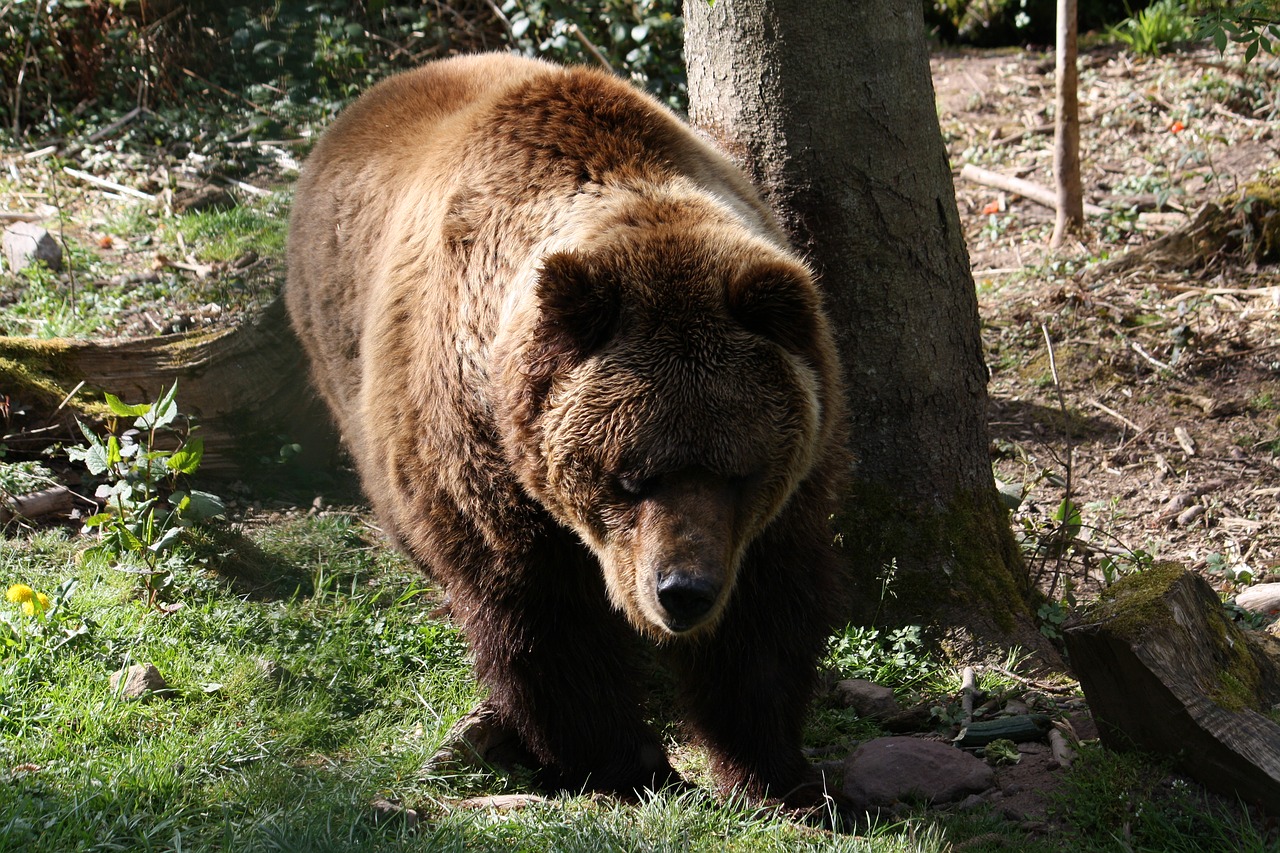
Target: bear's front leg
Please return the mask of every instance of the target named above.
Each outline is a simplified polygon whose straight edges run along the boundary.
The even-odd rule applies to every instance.
[[[481,583],[450,582],[453,610],[462,620],[474,654],[478,679],[490,689],[489,705],[540,763],[539,780],[545,787],[578,791],[588,789],[631,795],[679,781],[656,732],[645,722],[636,662],[635,636],[609,605],[598,566],[576,543],[542,541],[522,554],[494,554]]]
[[[751,548],[741,568],[734,594],[721,622],[712,634],[671,643],[666,650],[679,677],[681,696],[693,734],[707,748],[718,785],[725,792],[738,791],[755,800],[781,801],[785,805],[803,809],[830,803],[826,783],[801,753],[803,726],[817,683],[817,667],[840,599],[838,571],[824,530],[792,527],[789,535],[762,538]]]

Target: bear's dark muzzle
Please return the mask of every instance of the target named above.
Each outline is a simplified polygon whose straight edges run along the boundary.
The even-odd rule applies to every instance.
[[[666,614],[666,626],[673,631],[680,632],[694,628],[715,606],[720,587],[710,579],[683,571],[660,573],[656,587],[658,600]]]

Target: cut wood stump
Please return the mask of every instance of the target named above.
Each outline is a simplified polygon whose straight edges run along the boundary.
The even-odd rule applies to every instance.
[[[1105,744],[1113,749],[1136,749],[1174,757],[1178,769],[1214,790],[1254,803],[1274,815],[1280,815],[1280,725],[1271,717],[1280,698],[1280,662],[1274,641],[1264,635],[1246,633],[1229,620],[1214,591],[1203,579],[1174,564],[1163,564],[1115,583],[1085,619],[1065,630],[1068,653]]]
[[[195,418],[206,448],[200,475],[227,478],[263,473],[265,461],[279,459],[282,446],[300,444],[302,463],[308,466],[326,466],[336,457],[336,433],[323,406],[312,392],[301,347],[291,330],[282,301],[277,299],[252,319],[230,328],[149,338],[97,341],[0,337],[0,395],[9,397],[9,405],[22,412],[21,425],[2,438],[14,450],[57,440],[83,441],[74,421],[102,421],[110,417],[102,395],[107,391],[129,403],[153,402],[175,380],[179,384],[177,400],[180,411]]]

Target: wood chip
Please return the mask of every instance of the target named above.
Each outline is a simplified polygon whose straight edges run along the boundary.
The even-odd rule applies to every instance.
[[[1194,457],[1196,454],[1196,446],[1195,442],[1187,430],[1181,426],[1174,427],[1174,434],[1177,441],[1184,452],[1188,457]]]

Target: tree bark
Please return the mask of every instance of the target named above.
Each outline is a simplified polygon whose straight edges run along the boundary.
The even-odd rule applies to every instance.
[[[1084,223],[1084,209],[1079,157],[1079,121],[1077,53],[1077,0],[1057,0],[1057,17],[1055,75],[1056,85],[1054,171],[1057,198],[1055,227],[1051,239],[1051,247],[1059,248],[1068,234],[1078,230]]]
[[[692,121],[742,161],[768,196],[795,241],[819,273],[838,340],[852,410],[852,449],[858,462],[843,518],[837,520],[844,548],[854,565],[855,621],[960,628],[962,637],[988,644],[1019,644],[1057,660],[1032,622],[1027,576],[994,487],[985,421],[987,372],[981,349],[976,297],[936,111],[919,0],[864,3],[833,0],[686,0],[685,19]]]

